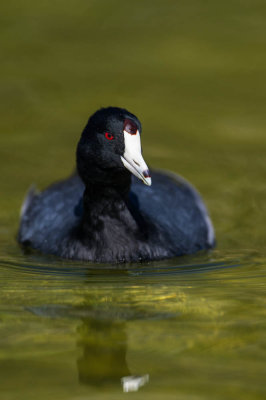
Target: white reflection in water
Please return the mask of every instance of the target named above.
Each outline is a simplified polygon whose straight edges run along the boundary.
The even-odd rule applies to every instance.
[[[149,382],[149,376],[147,373],[146,375],[140,376],[128,376],[121,378],[121,382],[123,387],[123,391],[126,392],[138,391],[139,388],[143,386],[147,383]]]

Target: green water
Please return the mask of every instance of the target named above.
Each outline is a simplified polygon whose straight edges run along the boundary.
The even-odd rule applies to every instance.
[[[90,1],[74,0],[43,2],[10,0],[0,6],[0,99],[0,373],[0,400],[62,399],[67,400],[136,398],[163,399],[264,399],[266,395],[265,377],[266,373],[266,235],[265,231],[266,193],[266,116],[266,3],[258,0],[187,1]],[[34,182],[41,188],[68,175],[74,168],[76,143],[89,115],[101,106],[115,105],[127,108],[138,116],[143,124],[142,142],[145,159],[149,165],[175,171],[194,183],[204,197],[216,229],[217,249],[211,253],[154,263],[116,267],[71,262],[37,254],[23,254],[15,240],[21,202],[28,187]],[[149,381],[135,393],[124,393],[120,378],[134,375],[149,376]]]

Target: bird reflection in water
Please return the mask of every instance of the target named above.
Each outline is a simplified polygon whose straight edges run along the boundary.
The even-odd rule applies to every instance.
[[[124,321],[105,320],[101,320],[94,318],[85,318],[79,327],[78,331],[80,338],[77,345],[82,348],[83,355],[77,361],[79,379],[80,383],[95,386],[100,386],[116,384],[121,382],[124,392],[136,391],[150,380],[147,374],[142,376],[132,375],[128,367],[126,359],[127,344],[126,325]]]

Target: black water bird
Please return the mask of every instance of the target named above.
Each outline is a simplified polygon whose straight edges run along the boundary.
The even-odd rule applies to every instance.
[[[67,179],[54,184],[41,193],[31,190],[26,198],[22,207],[18,240],[22,245],[64,258],[103,262],[125,262],[162,259],[192,253],[213,247],[215,241],[213,227],[205,207],[199,195],[193,187],[181,177],[169,172],[154,171],[150,172],[142,156],[140,139],[141,125],[137,117],[124,109],[113,107],[101,109],[91,116],[82,134],[77,147],[77,173]]]

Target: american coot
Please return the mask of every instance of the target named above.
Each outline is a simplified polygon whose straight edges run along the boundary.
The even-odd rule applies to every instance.
[[[213,228],[206,209],[199,195],[191,185],[177,175],[168,172],[152,171],[151,175],[141,153],[141,144],[140,139],[141,125],[137,117],[124,109],[113,107],[101,109],[91,116],[82,134],[77,147],[77,169],[78,173],[49,187],[41,193],[30,191],[22,207],[21,218],[18,239],[22,245],[65,258],[104,262],[118,262],[161,259],[188,254],[213,247],[215,241]]]

